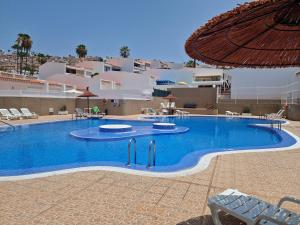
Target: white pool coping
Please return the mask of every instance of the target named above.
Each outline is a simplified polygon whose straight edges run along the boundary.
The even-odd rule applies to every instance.
[[[204,170],[208,167],[210,163],[213,158],[219,155],[224,155],[240,153],[251,153],[270,152],[285,151],[292,150],[300,148],[300,138],[296,135],[285,129],[281,129],[284,131],[294,138],[295,138],[296,142],[295,144],[287,147],[279,148],[252,149],[247,150],[247,149],[233,151],[229,151],[210,153],[203,156],[194,167],[173,172],[159,172],[145,171],[123,168],[119,167],[107,166],[98,166],[82,167],[46,172],[25,175],[9,176],[4,176],[0,177],[0,181],[15,181],[33,179],[65,174],[88,171],[107,171],[123,173],[140,176],[157,177],[168,178],[175,177],[192,175],[200,172]]]

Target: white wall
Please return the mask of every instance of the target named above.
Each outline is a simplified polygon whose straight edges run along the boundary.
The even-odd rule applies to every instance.
[[[133,72],[134,68],[134,60],[130,58],[109,58],[111,59],[107,59],[107,63],[112,65],[117,66],[121,68],[121,71],[129,72]]]
[[[100,74],[100,75],[94,77],[100,77],[100,79],[109,80],[113,80],[113,81],[121,83],[121,89],[123,89],[130,90],[128,89],[137,90],[152,89],[152,87],[150,84],[149,77],[134,73],[126,72],[108,71],[110,72],[105,72]]]
[[[228,71],[227,73],[232,76],[231,91],[231,97],[238,99],[280,99],[284,91],[286,91],[284,86],[285,86],[297,80],[295,74],[298,70],[299,72],[299,68],[280,68],[276,69],[233,69]]]
[[[149,83],[149,79],[147,76],[143,76],[139,74],[124,72],[108,71],[110,72],[105,72],[91,78],[82,77],[70,74],[56,74],[48,77],[49,80],[72,85],[76,86],[77,88],[84,89],[89,86],[90,91],[96,94],[101,98],[114,99],[149,99],[149,94],[151,98],[152,90],[153,92],[153,87]],[[100,90],[100,80],[110,80],[121,83],[121,86],[119,90],[113,89],[115,90]]]
[[[39,69],[39,73],[38,75],[39,79],[46,80],[48,79],[48,77],[54,74],[64,74],[66,71],[66,63],[50,62],[46,62],[46,63],[40,66]]]
[[[76,66],[84,68],[90,70],[94,73],[100,73],[104,72],[104,62],[96,61],[84,61],[77,63]]]
[[[66,84],[76,86],[76,88],[84,89],[87,87],[91,88],[90,89],[90,90],[94,90],[99,89],[99,83],[95,82],[95,80],[90,78],[82,77],[71,74],[55,74],[53,75],[48,77],[48,80]]]

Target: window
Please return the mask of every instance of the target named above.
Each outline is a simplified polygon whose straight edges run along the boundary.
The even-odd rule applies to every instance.
[[[194,80],[199,82],[202,81],[220,81],[221,77],[220,79],[220,76],[196,76],[195,75]]]

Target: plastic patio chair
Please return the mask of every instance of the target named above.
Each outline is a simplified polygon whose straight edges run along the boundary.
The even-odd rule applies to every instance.
[[[100,110],[98,106],[94,106],[94,108],[93,106],[91,110],[92,114],[99,114],[100,112]]]

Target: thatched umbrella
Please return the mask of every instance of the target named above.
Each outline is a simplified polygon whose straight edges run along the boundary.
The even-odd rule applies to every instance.
[[[170,94],[167,96],[162,98],[169,100],[167,101],[169,101],[169,105],[168,110],[169,114],[171,114],[171,102],[174,102],[176,98],[174,95]]]
[[[92,97],[96,97],[98,96],[93,93],[89,91],[89,87],[86,87],[86,90],[82,93],[84,94],[82,94],[77,97],[86,97],[87,98],[88,112],[89,113],[90,113],[89,102],[89,98]]]
[[[213,18],[208,23],[196,30],[186,42],[185,47],[187,54],[191,57],[209,64],[220,66],[239,67],[263,67],[267,68],[282,67],[300,66],[300,0],[257,0],[238,6],[237,8]]]

